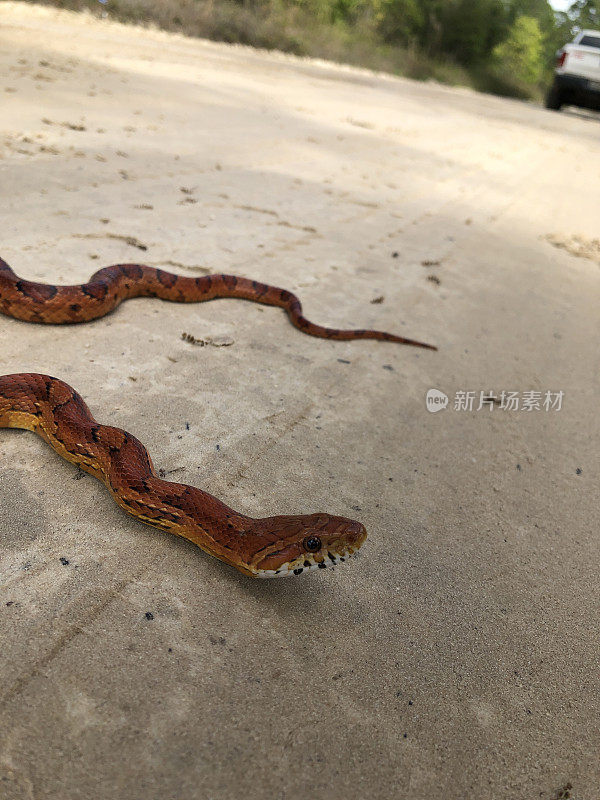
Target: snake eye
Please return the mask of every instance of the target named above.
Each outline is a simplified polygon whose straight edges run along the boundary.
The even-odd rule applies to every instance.
[[[303,545],[306,550],[310,552],[315,552],[321,549],[322,545],[321,539],[316,536],[308,536],[303,541]]]

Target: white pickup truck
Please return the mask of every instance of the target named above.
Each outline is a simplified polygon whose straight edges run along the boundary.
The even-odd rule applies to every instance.
[[[557,58],[554,81],[546,97],[545,105],[549,109],[558,111],[564,105],[571,105],[600,110],[600,31],[590,30],[583,30],[578,33],[573,42],[565,45],[557,54]]]

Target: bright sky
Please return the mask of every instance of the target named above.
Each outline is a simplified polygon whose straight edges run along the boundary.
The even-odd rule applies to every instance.
[[[571,4],[571,0],[550,0],[550,3],[553,8],[558,11],[565,11]]]

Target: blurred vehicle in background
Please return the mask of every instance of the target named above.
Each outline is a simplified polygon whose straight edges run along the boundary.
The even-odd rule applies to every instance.
[[[600,110],[600,31],[592,30],[582,30],[576,36],[572,43],[567,44],[557,52],[557,58],[554,81],[547,94],[545,104],[548,109],[559,111],[563,105],[573,105],[596,110]]]

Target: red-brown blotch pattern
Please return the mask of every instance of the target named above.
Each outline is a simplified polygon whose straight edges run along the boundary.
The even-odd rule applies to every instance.
[[[302,317],[302,307],[298,298],[289,291],[242,277],[220,274],[192,278],[137,264],[123,264],[110,266],[97,271],[86,284],[62,286],[32,282],[19,278],[5,261],[0,258],[0,313],[29,322],[51,324],[83,323],[104,316],[116,308],[123,300],[143,296],[184,303],[201,302],[219,298],[239,298],[285,309],[293,325],[305,333],[316,337],[337,340],[370,339],[404,344],[434,350],[438,349],[431,345],[385,332],[364,329],[342,330],[319,326]]]
[[[102,425],[97,422],[78,393],[60,379],[35,373],[0,376],[0,427],[29,429],[36,432],[62,456],[102,481],[122,508],[137,519],[190,540],[207,552],[252,577],[271,577],[295,574],[343,561],[360,547],[366,538],[366,532],[362,524],[346,518],[324,514],[292,515],[255,519],[236,512],[213,496],[197,488],[163,480],[157,475],[146,449],[134,436],[121,429]]]

